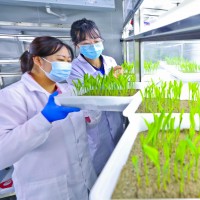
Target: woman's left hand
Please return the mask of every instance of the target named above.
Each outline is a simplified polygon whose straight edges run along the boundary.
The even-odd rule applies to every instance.
[[[120,66],[117,66],[113,67],[113,74],[117,79],[118,77],[118,76],[123,74],[124,71],[122,67]]]

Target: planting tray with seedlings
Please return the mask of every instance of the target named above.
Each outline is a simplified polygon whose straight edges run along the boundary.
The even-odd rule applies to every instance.
[[[182,81],[172,81],[168,82],[162,82],[158,85],[152,82],[152,84],[146,87],[142,90],[140,91],[140,95],[135,96],[130,103],[123,112],[123,115],[127,117],[128,117],[130,121],[134,114],[143,115],[147,113],[160,113],[163,109],[166,112],[180,113],[184,111],[184,113],[189,113],[192,108],[197,110],[198,111],[200,107],[200,102],[199,83],[191,83],[191,82],[182,84]]]
[[[131,90],[136,92],[130,95],[132,96],[69,96],[66,94],[61,94],[55,97],[55,99],[56,103],[61,105],[66,106],[78,107],[81,109],[88,110],[92,110],[111,111],[122,111],[127,107],[134,97],[135,95],[139,97],[140,95],[139,90],[140,90],[147,86],[147,83],[137,82],[135,82]]]
[[[153,74],[158,70],[159,66],[159,62],[145,61],[144,62],[144,74]]]
[[[135,95],[139,95],[138,90],[143,89],[148,83],[135,82],[136,78],[134,73],[132,71],[133,65],[125,63],[124,65],[125,69],[123,75],[119,75],[116,77],[112,68],[108,75],[103,76],[99,74],[95,77],[91,75],[85,74],[83,80],[79,80],[73,81],[76,91],[77,96],[68,96],[64,94],[59,95],[55,97],[56,102],[64,106],[69,106],[78,107],[82,109],[90,110],[113,111],[123,111],[131,101]]]
[[[190,61],[172,60],[168,60],[166,61],[160,61],[160,66],[163,70],[164,69],[172,75],[180,80],[187,82],[190,81],[200,81],[200,67],[198,64],[189,62]]]
[[[162,113],[151,115],[153,114],[146,114],[144,118],[135,114],[131,120],[130,123],[119,142],[91,191],[90,196],[90,200],[101,199],[142,199],[149,198],[153,199],[170,198],[199,198],[200,194],[199,189],[200,184],[199,177],[200,169],[199,171],[200,137],[198,133],[199,127],[199,114],[191,113],[166,113],[163,111]]]

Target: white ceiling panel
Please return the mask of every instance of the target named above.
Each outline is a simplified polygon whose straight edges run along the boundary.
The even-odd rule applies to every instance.
[[[79,9],[83,10],[100,9],[98,8],[111,9],[115,9],[115,0],[1,0],[0,3],[2,4],[9,5],[32,6],[43,6],[50,5],[54,7],[61,8]]]
[[[155,20],[162,15],[174,8],[179,6],[180,4],[184,2],[184,0],[144,0],[140,7],[140,11],[141,10],[144,17],[144,20],[150,22]]]

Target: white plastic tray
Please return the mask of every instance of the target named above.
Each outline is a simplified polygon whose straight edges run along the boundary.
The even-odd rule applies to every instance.
[[[90,194],[90,200],[107,200],[111,199],[111,197],[116,185],[122,169],[125,164],[127,160],[133,144],[137,135],[139,132],[147,130],[146,123],[145,125],[144,119],[145,117],[148,121],[149,122],[153,122],[153,115],[151,114],[140,114],[138,115],[133,115],[132,119],[131,119],[130,123],[122,136],[122,137],[116,147],[108,161],[100,175],[93,187]],[[188,128],[190,127],[189,114],[185,113],[187,114],[183,114],[183,118],[181,126],[181,129]],[[175,117],[175,127],[178,127],[179,123],[180,113],[175,113],[171,115],[173,116],[171,117]],[[196,115],[197,118],[194,120],[198,123],[196,123],[196,130],[198,130],[199,124],[198,116]]]
[[[139,95],[133,97],[132,101],[131,102],[126,108],[127,109],[124,109],[123,114],[126,118],[127,116],[130,122],[130,118],[132,118],[133,114],[138,114],[140,113],[135,113],[139,107],[142,102],[142,98],[140,93]],[[184,83],[181,92],[180,100],[188,100],[189,98],[189,93],[188,84],[186,83]]]
[[[166,62],[162,62],[161,68],[165,69],[167,71],[173,76],[180,80],[184,81],[185,82],[199,82],[200,80],[200,74],[199,72],[193,73],[186,73],[179,71],[175,65],[167,65]]]
[[[159,67],[155,73],[151,75],[145,74],[142,76],[142,82],[145,82],[150,81],[150,83],[153,79],[154,83],[157,83],[161,81],[159,80],[165,81],[174,80],[177,78],[173,76],[172,77],[171,73],[164,69],[160,67]]]
[[[123,111],[128,105],[132,100],[134,96],[138,96],[140,95],[138,91],[135,95],[129,97],[123,96],[118,96],[120,97],[114,96],[69,96],[66,94],[61,94],[55,97],[55,102],[59,105],[75,107],[77,107],[84,110],[91,110],[110,111]],[[142,89],[147,86],[148,83],[138,82],[136,82],[135,87],[135,89]]]

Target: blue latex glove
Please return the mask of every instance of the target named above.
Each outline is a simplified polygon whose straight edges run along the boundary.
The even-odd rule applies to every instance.
[[[79,108],[71,107],[57,106],[59,105],[55,104],[54,100],[54,96],[57,96],[58,94],[57,90],[56,92],[52,93],[49,97],[48,102],[44,108],[41,112],[46,119],[50,122],[55,122],[53,121],[64,119],[68,114],[72,112],[77,112],[81,110]]]

